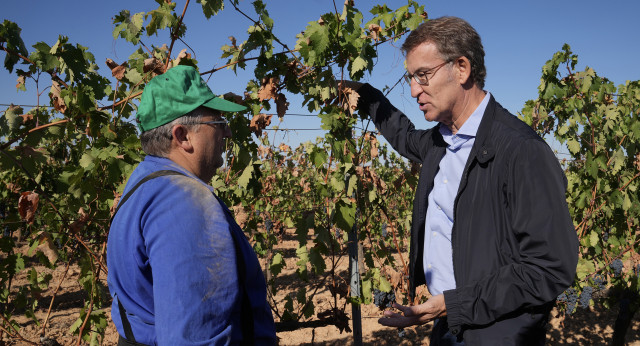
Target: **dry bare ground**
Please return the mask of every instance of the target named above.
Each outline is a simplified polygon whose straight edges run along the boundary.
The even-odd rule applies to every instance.
[[[20,333],[23,338],[37,344],[46,344],[41,340],[54,340],[63,345],[75,345],[78,339],[69,333],[69,328],[76,320],[86,298],[77,280],[80,271],[76,266],[72,266],[52,304],[52,312],[46,327],[36,325],[33,321],[21,315],[16,318],[22,329]],[[555,309],[552,313],[548,334],[548,345],[605,345],[610,343],[617,312],[597,306],[590,309],[580,309],[570,317],[560,316]],[[404,337],[400,338],[396,329],[381,326],[376,322],[382,313],[376,306],[370,304],[361,306],[363,343],[367,345],[427,345],[432,324],[407,329]],[[353,334],[346,332],[340,332],[334,325],[311,328],[302,328],[292,331],[278,333],[281,345],[353,345]],[[296,259],[288,258],[286,267],[278,277],[279,294],[275,298],[279,305],[285,305],[281,296],[304,283],[296,277]],[[36,315],[39,321],[44,321],[55,288],[63,275],[65,267],[61,266],[50,272],[53,276],[51,288],[41,294]],[[314,298],[315,309],[316,313],[329,309],[333,300],[328,288],[321,288]],[[627,345],[640,346],[640,316],[636,316],[626,336]],[[297,242],[291,233],[287,231],[278,247],[290,253],[297,248]],[[117,345],[117,333],[113,324],[110,320],[102,345]],[[32,343],[7,337],[6,333],[2,333],[0,345],[28,345]],[[21,274],[14,282],[14,288],[26,282],[25,274]],[[347,260],[343,258],[341,266],[343,276],[346,272]],[[347,306],[346,313],[351,316],[351,307]],[[45,339],[40,338],[44,329]],[[313,316],[310,320],[317,320],[317,316]],[[344,302],[338,305],[343,306]]]

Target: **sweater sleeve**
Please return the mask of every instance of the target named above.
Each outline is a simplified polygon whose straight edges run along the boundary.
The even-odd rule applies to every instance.
[[[238,281],[235,249],[223,208],[208,189],[194,179],[172,177],[171,184],[178,185],[155,198],[142,219],[143,236],[152,272],[155,317],[157,341],[158,345],[169,345],[188,344],[195,345],[228,344],[239,331],[232,328],[232,317],[238,314],[241,290]]]
[[[571,285],[574,279],[578,257],[578,239],[566,203],[566,180],[555,156],[544,142],[538,139],[529,139],[520,144],[515,151],[507,171],[507,185],[504,189],[507,213],[513,235],[517,239],[519,258],[501,267],[495,272],[474,283],[444,292],[447,309],[447,318],[452,332],[462,326],[477,326],[490,324],[500,318],[520,309],[537,307],[554,301],[561,292]]]
[[[430,131],[426,130],[416,130],[413,124],[408,117],[390,103],[388,99],[378,90],[368,84],[365,84],[357,90],[360,96],[358,104],[359,111],[370,116],[376,127],[395,150],[403,156],[415,162],[422,163],[426,148],[423,141],[429,135]]]

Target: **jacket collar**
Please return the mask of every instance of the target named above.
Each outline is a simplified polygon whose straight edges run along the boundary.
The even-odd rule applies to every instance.
[[[495,117],[495,113],[497,104],[492,94],[491,96],[481,122],[479,126],[474,145],[471,155],[474,155],[480,164],[484,164],[490,161],[495,155],[495,150],[492,138],[491,131]]]

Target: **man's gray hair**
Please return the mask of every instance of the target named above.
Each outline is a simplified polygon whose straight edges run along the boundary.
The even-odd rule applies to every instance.
[[[423,23],[410,33],[401,48],[405,55],[420,45],[427,42],[434,43],[443,60],[450,61],[459,57],[463,56],[469,59],[471,66],[471,80],[481,89],[483,90],[486,76],[486,69],[484,61],[484,51],[480,36],[470,24],[461,18],[453,17],[442,17]]]
[[[203,119],[203,111],[202,107],[200,107],[166,124],[144,132],[140,136],[141,145],[143,150],[146,154],[161,157],[167,157],[171,148],[172,132],[173,125],[183,125],[188,126],[195,131],[197,131]]]

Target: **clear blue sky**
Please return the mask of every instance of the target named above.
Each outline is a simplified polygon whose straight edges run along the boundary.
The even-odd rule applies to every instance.
[[[640,53],[640,26],[637,22],[640,11],[640,1],[632,0],[595,1],[591,0],[524,0],[520,1],[434,0],[423,3],[430,19],[445,15],[459,16],[470,22],[481,35],[486,53],[487,79],[485,87],[505,107],[514,113],[520,112],[525,101],[536,97],[542,65],[567,42],[579,57],[579,70],[587,66],[594,68],[599,75],[607,77],[617,85],[629,80],[640,80],[640,68],[638,64]],[[107,57],[122,63],[136,47],[121,39],[113,40],[112,17],[125,8],[133,13],[154,10],[158,5],[152,0],[126,1],[122,0],[102,1],[73,0],[43,1],[28,0],[10,1],[2,1],[0,19],[16,22],[22,29],[22,37],[30,52],[34,43],[41,41],[53,46],[59,34],[68,36],[70,42],[88,46],[103,74],[109,74],[104,62]],[[195,52],[202,71],[225,64],[220,57],[220,47],[229,42],[228,37],[233,35],[240,41],[247,37],[246,30],[252,23],[236,12],[229,4],[221,14],[206,21],[198,2],[191,0],[185,19],[188,28],[186,41]],[[303,30],[308,22],[317,20],[322,13],[333,12],[334,6],[332,0],[266,0],[267,8],[275,23],[275,34],[293,48],[295,41],[295,34]],[[380,48],[380,56],[373,74],[364,78],[379,89],[394,83],[403,73],[403,58],[399,50],[400,42]],[[0,104],[35,104],[37,100],[34,83],[27,84],[27,93],[15,91],[16,77],[2,68],[0,72]],[[211,76],[209,84],[216,95],[231,91],[241,95],[251,73],[239,73],[237,77],[229,71],[222,71]],[[405,86],[398,86],[389,96],[393,103],[410,117],[419,128],[434,126],[425,121]],[[276,143],[284,142],[293,146],[322,135],[321,131],[300,131],[287,136],[279,135],[274,138]],[[279,126],[287,128],[319,128],[319,120],[285,115],[284,122]],[[375,4],[386,3],[391,9],[406,5],[405,1],[369,1],[355,0],[356,6],[365,13]],[[292,97],[289,113],[308,113],[300,105],[300,100]],[[144,40],[146,44],[169,43],[167,32],[158,37]],[[240,9],[255,19],[250,1],[243,0]],[[186,1],[178,0],[176,7],[180,13]],[[179,52],[185,46],[178,42],[173,52]],[[39,103],[49,104],[45,92]],[[336,4],[341,11],[343,1],[337,0]],[[0,105],[0,111],[7,108]],[[4,51],[0,56],[4,60]]]

